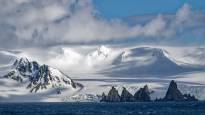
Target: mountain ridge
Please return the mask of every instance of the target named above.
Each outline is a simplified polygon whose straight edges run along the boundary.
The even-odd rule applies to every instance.
[[[72,79],[60,71],[47,65],[43,64],[44,65],[40,65],[35,61],[31,61],[31,62],[26,58],[19,58],[21,59],[17,59],[11,67],[11,69],[7,74],[2,77],[15,80],[18,82],[22,82],[26,80],[30,81],[29,82],[28,86],[26,87],[31,90],[29,91],[31,92],[35,91],[36,92],[41,89],[53,88],[55,87],[59,89],[69,87],[75,89],[76,87],[76,85]]]

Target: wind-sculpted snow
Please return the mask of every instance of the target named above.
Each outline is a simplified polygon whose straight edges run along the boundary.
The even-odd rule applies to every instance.
[[[5,51],[0,49],[0,66],[2,66],[2,65],[10,64],[11,62],[17,58],[13,55],[18,52],[10,52],[10,51]],[[14,54],[13,53],[14,53]]]
[[[202,69],[193,66],[193,67],[188,65],[178,64],[176,60],[171,57],[167,51],[159,48],[144,47],[141,47],[137,48],[129,49],[121,53],[113,62],[114,67],[110,68],[107,70],[105,70],[105,73],[107,73],[112,76],[121,76],[125,75],[138,76],[142,75],[153,76],[174,75],[179,74],[184,72],[195,71]]]

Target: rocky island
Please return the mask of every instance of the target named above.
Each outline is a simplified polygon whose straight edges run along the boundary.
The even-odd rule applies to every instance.
[[[102,95],[101,103],[102,102],[150,102],[152,101],[150,96],[151,92],[149,90],[148,86],[146,85],[142,88],[140,88],[133,96],[124,86],[121,95],[119,95],[118,90],[113,86],[109,92],[107,96],[104,92]],[[164,98],[155,100],[156,102],[161,101],[165,102],[172,101],[197,101],[199,100],[194,97],[196,96],[192,96],[189,94],[182,94],[180,90],[179,90],[175,81],[173,79],[170,83],[169,87]]]
[[[147,85],[142,88],[140,88],[133,96],[124,86],[120,97],[120,94],[119,96],[118,90],[114,87],[113,86],[106,97],[105,93],[102,94],[102,96],[101,102],[134,102],[138,101],[143,102],[147,102],[151,101],[150,94],[149,90]]]
[[[199,100],[194,97],[196,96],[192,96],[189,94],[182,94],[180,90],[179,90],[175,81],[173,79],[170,83],[169,87],[164,98],[159,100],[164,101],[197,101]]]

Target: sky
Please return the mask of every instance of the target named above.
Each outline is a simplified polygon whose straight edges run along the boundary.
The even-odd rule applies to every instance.
[[[170,1],[160,0],[151,1],[145,0],[47,0],[0,0],[0,47],[3,48],[28,47],[37,47],[41,46],[44,47],[53,46],[61,44],[98,44],[127,43],[125,44],[134,43],[142,43],[147,44],[151,43],[186,44],[201,44],[205,43],[204,37],[205,29],[205,14],[204,10],[205,6],[203,0],[168,0]],[[130,16],[134,17],[136,18],[130,18]]]
[[[93,0],[93,2],[96,8],[101,14],[101,15],[106,17],[109,18],[113,18],[130,16],[143,15],[153,14],[164,13],[173,13],[177,11],[184,3],[191,5],[192,9],[192,10],[196,11],[205,10],[205,1],[203,0]]]

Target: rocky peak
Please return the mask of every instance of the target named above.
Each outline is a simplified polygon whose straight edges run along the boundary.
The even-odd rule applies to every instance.
[[[114,85],[109,92],[107,97],[107,101],[110,102],[119,102],[120,101],[120,97],[118,93],[118,89],[117,91],[114,87]]]
[[[170,83],[170,84],[165,97],[164,100],[169,101],[180,101],[184,100],[184,96],[183,95],[178,88],[176,83],[173,79]]]
[[[31,61],[31,63],[28,59],[24,58],[22,58],[20,59],[15,61],[13,65],[12,64],[12,69],[3,77],[15,80],[19,82],[26,81],[28,80],[29,82],[27,88],[32,89],[29,91],[33,92],[33,91],[37,92],[40,89],[55,88],[63,88],[67,87],[76,88],[76,86],[72,79],[71,79],[66,75],[57,69],[47,66],[49,65],[42,64],[44,65],[40,65],[35,61]]]
[[[124,86],[122,92],[120,99],[122,102],[129,102],[134,101],[134,98],[132,94],[128,91],[127,90]]]
[[[147,102],[151,101],[151,99],[150,94],[154,91],[150,91],[147,85],[143,86],[145,87],[139,89],[134,95],[134,97],[124,86],[122,90],[121,96],[119,96],[118,92],[113,86],[111,89],[108,94],[108,96],[106,96],[104,92],[102,95],[101,103],[102,102],[140,102]],[[194,98],[196,97],[189,94],[182,94],[177,87],[177,83],[172,80],[170,83],[168,90],[165,97],[163,99],[161,98],[154,100],[157,101],[198,101],[198,99]]]
[[[174,89],[178,89],[177,86],[176,82],[175,82],[173,79],[170,83],[169,87]]]
[[[143,86],[145,87],[139,89],[134,95],[134,97],[136,101],[151,101],[150,94],[149,90],[147,85]]]
[[[143,88],[146,93],[150,93],[149,90],[148,86],[146,85],[145,84],[144,88]]]
[[[21,59],[16,59],[16,62],[15,60],[14,65],[28,65],[29,64],[29,60],[26,58],[19,58]]]
[[[21,59],[17,59],[14,63],[13,66],[14,64],[14,68],[18,69],[20,72],[24,72],[31,71],[31,67],[32,65],[27,58],[19,58]]]
[[[180,91],[177,86],[177,84],[173,79],[170,83],[169,87],[165,96],[163,100],[164,101],[197,101],[199,100],[194,97],[196,96],[192,96],[189,94],[185,94],[183,95]]]

